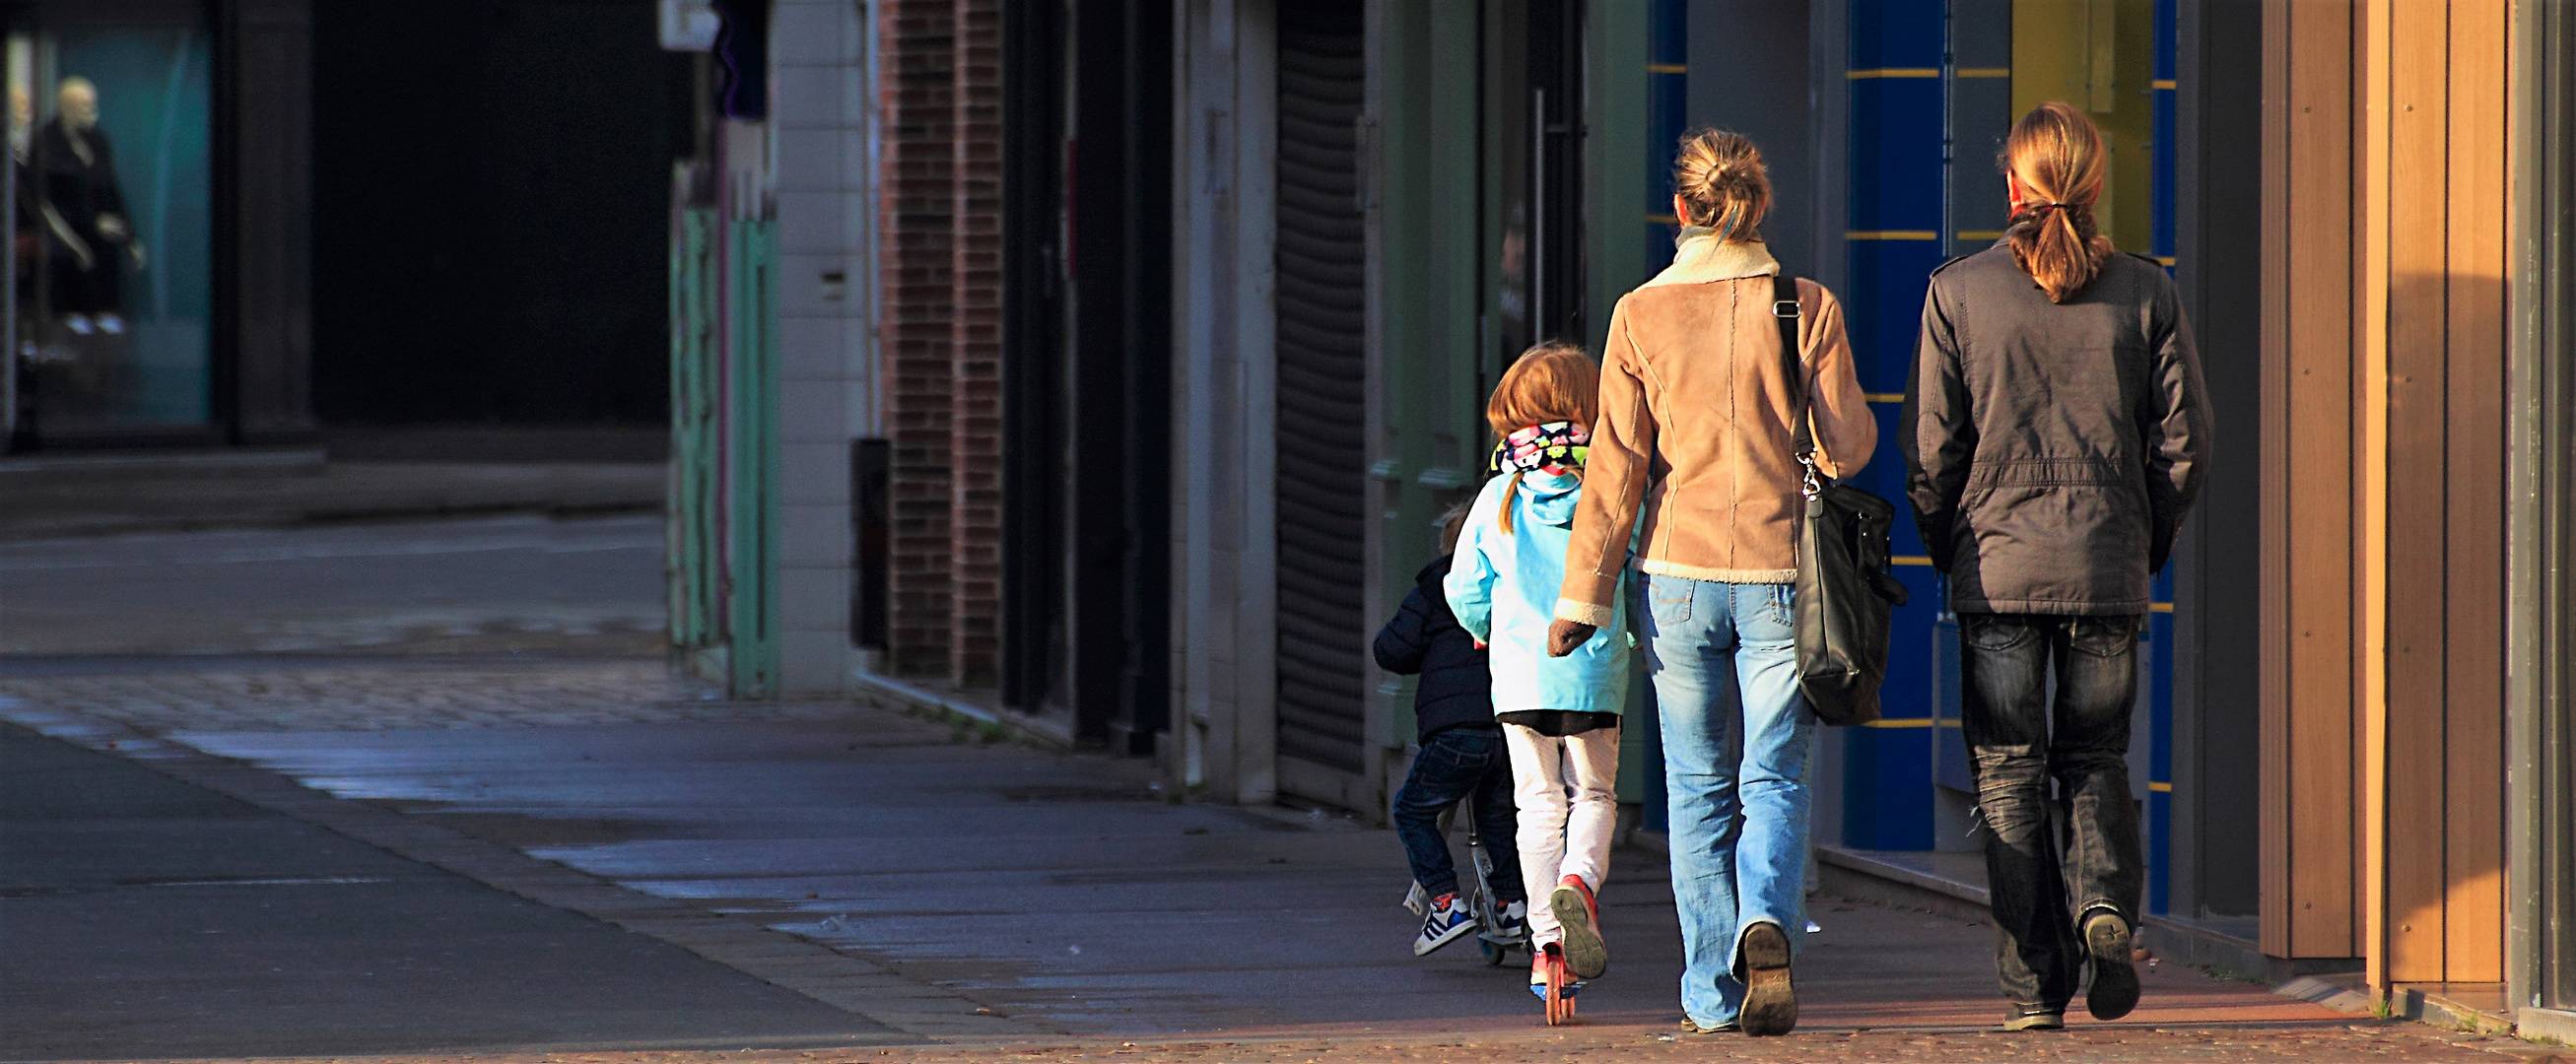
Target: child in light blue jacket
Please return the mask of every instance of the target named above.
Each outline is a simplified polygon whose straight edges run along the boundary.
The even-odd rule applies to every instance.
[[[1594,898],[1606,872],[1616,815],[1615,789],[1621,720],[1633,668],[1634,640],[1624,613],[1625,594],[1614,596],[1614,618],[1568,657],[1552,658],[1547,652],[1595,409],[1598,370],[1578,347],[1547,343],[1524,354],[1506,373],[1488,404],[1487,416],[1501,442],[1494,457],[1494,472],[1470,510],[1444,590],[1461,627],[1489,648],[1493,705],[1503,729],[1514,772],[1519,862],[1533,903],[1528,922],[1534,953],[1532,990],[1549,1000],[1551,1021],[1580,984],[1607,969]]]

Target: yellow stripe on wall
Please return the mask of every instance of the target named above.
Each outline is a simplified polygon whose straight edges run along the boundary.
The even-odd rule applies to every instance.
[[[1956,239],[1963,240],[1997,240],[2005,236],[2004,231],[1998,230],[1964,230],[1956,232]]]
[[[1889,231],[1847,231],[1846,240],[1937,240],[1939,236],[1938,232],[1926,230],[1893,230]]]
[[[2007,78],[2011,76],[2011,68],[1960,68],[1955,71],[1954,77],[1961,79]]]
[[[2152,781],[2148,784],[2151,792],[2162,793],[2171,793],[2173,790],[2173,786],[2170,782]]]
[[[1847,79],[1856,80],[1880,78],[1939,78],[1940,70],[1936,68],[1879,68],[1877,69],[1851,70],[1846,71]]]
[[[1917,566],[1930,567],[1932,563],[1928,556],[1895,556],[1891,558],[1892,564],[1902,566]]]
[[[1648,222],[1669,225],[1679,225],[1679,220],[1672,214],[1648,214],[1646,218]]]
[[[2175,609],[2175,604],[2170,602],[2152,602],[2149,610],[2154,613],[2173,613]]]
[[[1862,726],[1876,728],[1928,728],[1934,726],[1934,721],[1929,718],[1884,718],[1868,722]]]
[[[1650,73],[1659,74],[1687,74],[1687,64],[1650,63],[1647,68]]]
[[[1902,403],[1904,396],[1900,393],[1865,393],[1865,400],[1874,403]]]
[[[2156,90],[2177,90],[2177,82],[2173,79],[2154,79],[2151,83],[2151,87]]]

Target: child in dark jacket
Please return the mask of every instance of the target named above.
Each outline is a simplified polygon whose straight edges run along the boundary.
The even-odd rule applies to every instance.
[[[1478,930],[1479,920],[1459,895],[1458,873],[1439,823],[1442,812],[1470,795],[1478,832],[1492,865],[1488,885],[1505,936],[1519,931],[1527,912],[1526,893],[1517,860],[1514,782],[1508,753],[1491,705],[1488,653],[1455,621],[1442,586],[1452,560],[1446,553],[1423,568],[1396,614],[1373,641],[1376,663],[1391,673],[1421,676],[1415,695],[1419,751],[1393,803],[1392,818],[1410,862],[1415,883],[1431,899],[1425,923],[1413,946],[1416,956],[1425,955]],[[1466,511],[1463,505],[1443,517],[1443,551],[1453,550]]]

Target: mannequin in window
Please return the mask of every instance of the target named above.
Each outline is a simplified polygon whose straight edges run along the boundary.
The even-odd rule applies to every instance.
[[[53,309],[74,334],[86,335],[94,331],[114,335],[125,331],[122,300],[123,258],[130,258],[138,271],[146,265],[145,251],[135,236],[114,169],[112,147],[98,124],[98,98],[95,86],[85,78],[69,77],[59,83],[57,115],[43,127],[39,152],[43,170],[41,213],[50,244],[49,271]]]

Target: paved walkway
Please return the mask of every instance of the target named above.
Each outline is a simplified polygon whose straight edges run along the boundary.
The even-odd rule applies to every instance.
[[[664,646],[663,521],[652,515],[563,520],[517,516],[420,522],[13,540],[0,528],[0,655],[51,656],[364,653],[369,655],[482,653],[659,655]],[[0,511],[14,510],[19,486],[0,480]]]
[[[2349,1017],[2167,965],[2148,972],[2146,1004],[2129,1020],[2031,1036],[1996,1033],[1988,930],[1934,914],[1820,898],[1802,970],[1803,1023],[1788,1040],[1675,1037],[1678,935],[1659,863],[1623,853],[1602,898],[1615,967],[1586,994],[1582,1028],[1541,1028],[1519,969],[1489,969],[1465,946],[1413,959],[1401,856],[1391,834],[1341,818],[1164,801],[1139,763],[990,743],[952,728],[868,707],[739,705],[702,698],[648,662],[462,663],[223,663],[130,676],[55,664],[42,671],[0,665],[0,717],[145,762],[169,774],[423,862],[671,944],[907,1036],[919,1045],[775,1059],[854,1060],[1076,1059],[1106,1055],[1144,1060],[2505,1060],[2547,1053],[2522,1043]]]
[[[11,503],[0,511],[0,541],[215,529],[286,528],[317,522],[382,521],[510,513],[558,515],[659,512],[666,491],[668,471],[662,462],[536,462],[324,461],[319,451],[227,451],[193,454],[72,455],[0,458],[0,495]]]
[[[8,961],[0,966],[0,1057],[15,1059],[410,1052],[536,1046],[741,1048],[910,1042],[918,1039],[676,948],[419,863],[303,820],[181,782],[141,764],[0,725],[0,930]]]

